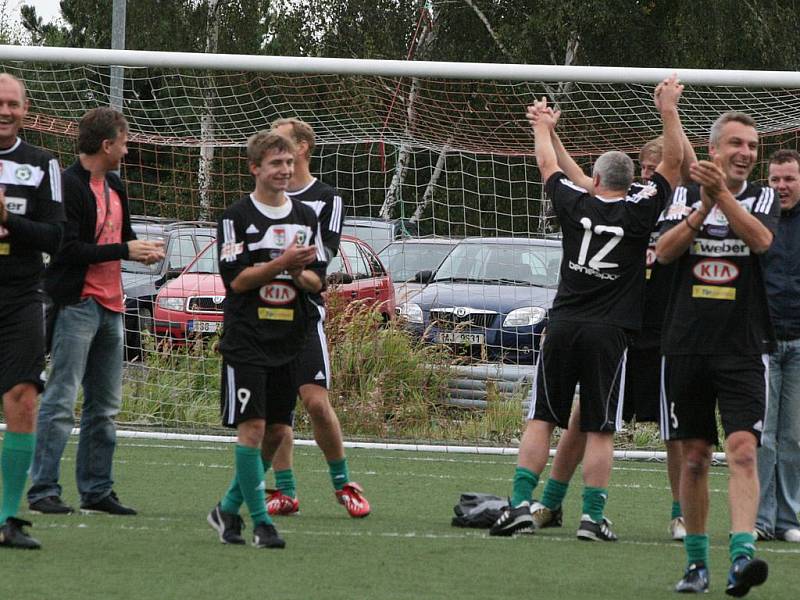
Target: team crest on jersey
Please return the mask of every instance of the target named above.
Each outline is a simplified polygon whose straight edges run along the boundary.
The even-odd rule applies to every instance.
[[[716,206],[714,206],[706,220],[706,230],[708,234],[717,237],[724,237],[728,235],[729,231],[729,222],[723,211]]]
[[[19,165],[16,169],[14,175],[17,180],[21,182],[26,182],[30,180],[32,175],[32,172],[29,166],[25,165]]]
[[[306,232],[302,230],[298,230],[296,236],[296,242],[298,246],[305,246],[306,244]]]
[[[276,245],[280,248],[285,247],[286,243],[286,232],[285,228],[281,227],[272,227],[273,234],[273,238]]]

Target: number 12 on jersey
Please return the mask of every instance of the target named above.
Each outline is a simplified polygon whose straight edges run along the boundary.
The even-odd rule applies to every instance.
[[[588,261],[588,266],[593,269],[599,270],[617,267],[619,263],[603,262],[603,260],[620,242],[624,234],[624,230],[619,226],[592,225],[590,218],[584,217],[579,220],[584,229],[584,231],[577,263],[582,266],[586,265],[587,256],[591,240],[593,235],[611,234],[612,236]]]

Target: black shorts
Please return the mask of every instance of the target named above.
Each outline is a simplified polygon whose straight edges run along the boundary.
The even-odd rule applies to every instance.
[[[31,383],[41,392],[46,381],[45,362],[45,329],[44,306],[42,302],[35,301],[27,303],[12,305],[0,305],[0,395],[4,394],[16,385],[22,383]]]
[[[330,390],[330,359],[324,329],[324,320],[316,320],[310,324],[305,346],[297,360],[297,383],[298,387],[303,385],[314,384]]]
[[[713,444],[719,444],[715,408],[718,406],[723,429],[726,438],[734,432],[747,431],[753,433],[759,443],[766,413],[768,393],[768,355],[672,355],[664,357],[662,401],[662,435],[667,440],[690,439],[703,439]]]
[[[563,428],[567,426],[573,402],[576,384],[580,382],[581,432],[613,432],[621,427],[626,359],[627,335],[625,330],[614,325],[555,321],[550,323],[538,358],[528,418],[554,423]]]
[[[632,346],[628,348],[626,370],[623,417],[623,421],[630,421],[634,419],[638,422],[659,422],[660,410],[661,372],[662,359],[659,347],[647,348],[643,349]]]
[[[220,392],[222,422],[224,426],[235,428],[238,424],[253,419],[263,419],[269,424],[292,424],[297,395],[294,363],[277,367],[234,366],[223,360]]]

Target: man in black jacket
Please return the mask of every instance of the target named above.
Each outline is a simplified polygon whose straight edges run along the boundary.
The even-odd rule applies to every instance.
[[[163,259],[163,243],[137,240],[131,227],[125,189],[115,172],[127,151],[127,123],[121,113],[102,106],[89,111],[80,121],[78,132],[79,159],[63,173],[65,206],[67,221],[61,246],[45,276],[45,286],[58,310],[53,329],[51,378],[42,400],[37,423],[39,431],[31,472],[32,486],[27,494],[31,511],[49,514],[65,514],[73,510],[61,500],[59,465],[74,419],[73,414],[79,383],[83,386],[84,395],[76,467],[76,479],[83,510],[119,514],[135,514],[134,510],[121,504],[113,490],[112,467],[115,439],[114,419],[121,405],[123,346],[123,301],[120,260],[125,259],[150,264]]]
[[[18,133],[28,109],[28,102],[23,83],[7,73],[1,73],[0,81],[0,391],[7,428],[2,445],[2,503],[0,507],[0,547],[39,548],[40,544],[23,529],[30,524],[15,517],[24,490],[35,444],[36,399],[44,384],[45,355],[43,305],[40,280],[43,269],[42,252],[54,253],[58,246],[64,214],[61,198],[60,169],[57,160],[48,153],[21,140]]]

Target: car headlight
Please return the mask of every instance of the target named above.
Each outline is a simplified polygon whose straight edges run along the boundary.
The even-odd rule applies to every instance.
[[[532,307],[524,307],[513,310],[504,318],[503,327],[525,327],[537,325],[545,319],[547,313],[545,308],[536,306]]]
[[[157,302],[159,307],[166,310],[177,311],[185,311],[185,299],[177,297],[159,297]]]
[[[415,303],[402,303],[398,309],[398,315],[403,318],[412,323],[423,323],[423,312],[420,306]]]

